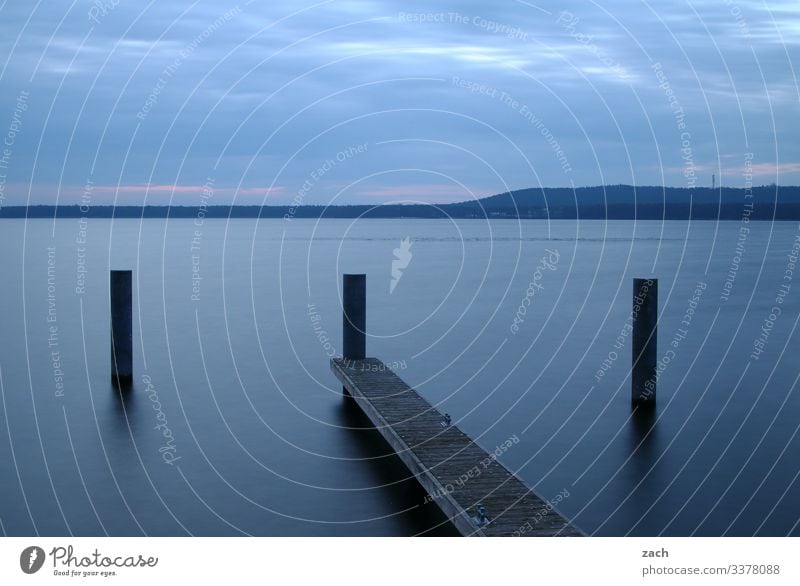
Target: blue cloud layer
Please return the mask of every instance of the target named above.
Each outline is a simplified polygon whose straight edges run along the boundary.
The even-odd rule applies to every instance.
[[[799,92],[795,69],[800,29],[800,6],[795,2],[588,3],[571,1],[544,5],[527,2],[410,2],[337,0],[315,3],[151,2],[144,6],[124,0],[73,3],[4,3],[0,11],[0,42],[5,60],[0,63],[0,130],[6,138],[23,91],[30,95],[6,154],[5,203],[74,203],[87,184],[94,186],[94,203],[198,203],[203,184],[213,179],[217,203],[288,203],[302,193],[304,203],[460,200],[520,187],[612,183],[709,185],[712,172],[727,185],[742,185],[745,160],[751,152],[758,183],[800,183]],[[332,160],[334,164],[316,181],[313,174]],[[366,144],[356,155],[337,160],[337,156]]]

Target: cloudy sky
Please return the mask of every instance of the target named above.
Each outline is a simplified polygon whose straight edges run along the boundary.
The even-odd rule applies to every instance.
[[[519,0],[439,2],[355,0],[254,2],[169,0],[138,2],[126,0],[0,1],[0,204],[76,203],[85,192],[93,204],[167,203],[196,206],[204,195],[210,203],[279,204],[382,203],[392,201],[447,202],[526,187],[613,184],[710,186],[712,173],[726,185],[742,186],[748,168],[755,184],[800,184],[800,4],[797,0],[685,2],[614,1],[537,3]]]

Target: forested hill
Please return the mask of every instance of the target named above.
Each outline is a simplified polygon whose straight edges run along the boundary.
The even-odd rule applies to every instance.
[[[524,189],[488,197],[477,201],[455,204],[463,214],[520,217],[639,219],[740,219],[747,213],[754,219],[800,219],[800,187],[759,186],[747,190],[743,188],[683,188],[648,186],[610,185],[597,187],[565,188]]]
[[[141,218],[163,217],[182,218],[225,218],[229,217],[272,218],[443,218],[499,218],[610,219],[739,220],[743,217],[762,220],[800,220],[800,187],[759,186],[751,189],[737,188],[683,188],[648,186],[609,185],[596,187],[566,188],[533,188],[518,190],[470,201],[439,205],[269,206],[249,206],[245,205],[200,207],[192,206],[108,206],[98,205],[82,208],[75,206],[6,206],[0,208],[0,218],[106,217]]]

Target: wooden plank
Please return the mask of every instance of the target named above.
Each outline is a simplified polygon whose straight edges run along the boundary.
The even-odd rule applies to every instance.
[[[441,422],[444,416],[377,358],[368,358],[361,360],[331,359],[331,369],[349,394],[460,533],[466,536],[579,536],[583,534],[494,458],[454,425],[444,427]],[[481,526],[474,520],[478,503],[486,508],[490,523]]]

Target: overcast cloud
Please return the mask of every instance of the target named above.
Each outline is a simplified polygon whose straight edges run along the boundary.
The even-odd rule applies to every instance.
[[[797,0],[688,2],[443,2],[334,0],[326,2],[164,1],[81,1],[0,3],[0,127],[4,204],[75,203],[90,184],[93,204],[199,203],[203,186],[213,186],[212,203],[281,204],[294,200],[309,204],[462,200],[525,187],[623,183],[709,186],[712,173],[726,185],[742,185],[745,160],[751,156],[756,183],[800,184],[800,92],[797,79],[800,32],[800,5]]]

